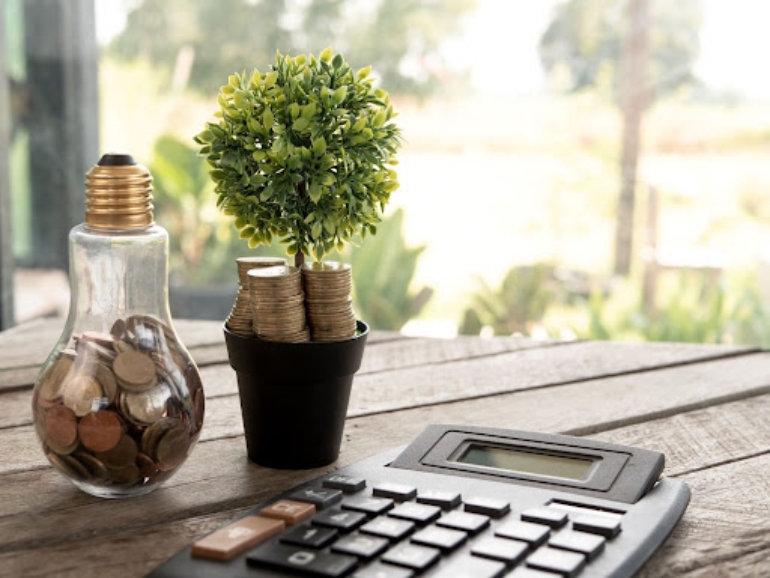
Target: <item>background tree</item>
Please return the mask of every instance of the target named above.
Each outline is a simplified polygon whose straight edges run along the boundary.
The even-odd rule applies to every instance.
[[[620,162],[621,190],[617,210],[614,272],[626,275],[630,269],[633,238],[636,175],[640,146],[641,128],[644,112],[654,99],[683,85],[694,82],[693,69],[699,50],[698,34],[701,18],[701,2],[671,2],[656,0],[568,0],[555,8],[551,22],[541,38],[539,52],[542,65],[549,73],[566,72],[566,91],[571,92],[599,86],[609,78],[615,100],[622,114],[622,131]]]
[[[371,64],[377,77],[393,93],[427,95],[454,73],[442,63],[439,49],[443,41],[457,30],[462,16],[476,6],[476,0],[447,0],[440,2],[421,2],[414,0],[383,0],[377,3],[365,4],[344,0],[310,0],[300,3],[283,0],[216,0],[144,0],[128,16],[125,29],[109,46],[109,54],[120,59],[142,58],[171,73],[181,60],[179,55],[192,54],[189,87],[209,95],[221,85],[221,71],[252,70],[254,63],[270,61],[276,50],[293,53],[318,52],[329,44],[350,56],[351,66],[358,67]]]

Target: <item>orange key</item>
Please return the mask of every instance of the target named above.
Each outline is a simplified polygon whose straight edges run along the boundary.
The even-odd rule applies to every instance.
[[[259,511],[261,516],[283,520],[288,525],[293,525],[312,516],[316,510],[314,505],[303,502],[288,500],[280,500]]]
[[[256,546],[269,538],[278,534],[284,530],[286,524],[281,520],[273,519],[256,516],[247,516],[195,542],[192,546],[192,557],[203,558],[220,561],[228,561],[239,554]]]

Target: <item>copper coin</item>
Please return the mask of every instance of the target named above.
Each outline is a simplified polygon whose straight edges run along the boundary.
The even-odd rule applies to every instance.
[[[142,452],[155,459],[158,442],[162,436],[168,431],[178,426],[181,422],[175,418],[166,417],[160,420],[146,429],[143,434],[141,440],[141,446]]]
[[[112,448],[104,452],[97,452],[96,457],[109,468],[115,468],[126,467],[135,461],[138,451],[136,442],[130,436],[123,434],[117,444]]]
[[[111,411],[104,410],[88,414],[82,417],[78,425],[78,433],[81,441],[86,448],[96,452],[105,452],[115,447],[121,438],[123,432],[122,423],[117,414]]]
[[[91,475],[98,480],[102,481],[106,481],[111,477],[105,464],[91,454],[84,452],[76,452],[72,457],[84,465]]]
[[[117,340],[121,339],[124,333],[126,328],[126,322],[122,319],[117,319],[113,324],[110,330],[110,334],[114,336]]]
[[[114,483],[125,485],[132,485],[141,479],[139,468],[133,463],[124,467],[116,468],[108,468],[110,480]]]
[[[46,440],[60,448],[65,448],[70,446],[77,441],[78,435],[78,424],[76,415],[71,409],[63,405],[57,405],[50,409],[45,416],[45,430]]]
[[[151,358],[144,354],[137,351],[124,351],[117,356],[113,363],[113,370],[120,384],[131,391],[145,391],[155,386],[155,380],[156,368]]]
[[[116,400],[118,392],[118,386],[114,374],[108,367],[103,364],[99,364],[96,373],[96,378],[102,388],[104,395],[107,399],[108,404],[113,404]]]
[[[158,468],[163,471],[167,471],[176,467],[184,460],[191,443],[189,431],[182,423],[180,423],[164,434],[158,443],[157,450]]]
[[[53,466],[64,473],[71,478],[78,480],[85,480],[89,478],[90,474],[86,467],[77,460],[70,456],[60,455],[48,452],[46,456]]]
[[[136,457],[135,463],[139,469],[141,477],[148,480],[152,479],[159,471],[154,461],[145,454],[139,453]]]

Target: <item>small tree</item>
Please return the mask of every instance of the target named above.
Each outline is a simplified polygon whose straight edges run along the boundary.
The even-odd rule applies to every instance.
[[[245,73],[232,75],[217,95],[220,108],[215,114],[219,121],[207,123],[206,129],[194,138],[212,168],[210,174],[216,185],[217,205],[228,215],[235,216],[235,225],[251,247],[271,243],[274,238],[287,245],[287,254],[295,256],[295,266],[301,266],[308,254],[320,260],[333,249],[340,249],[354,237],[374,233],[391,193],[398,188],[397,175],[389,166],[397,164],[395,154],[401,142],[400,131],[392,121],[395,116],[388,94],[382,88],[374,88],[370,67],[353,72],[342,56],[327,48],[318,57],[301,55],[294,57],[277,53],[275,64],[264,74],[255,70],[249,78]]]

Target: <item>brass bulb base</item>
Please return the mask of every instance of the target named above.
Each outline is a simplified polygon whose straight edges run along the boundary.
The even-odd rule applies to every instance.
[[[146,228],[154,224],[152,197],[152,177],[147,168],[136,163],[130,155],[120,154],[108,154],[103,156],[98,165],[91,168],[86,175],[86,209],[85,222],[88,226],[99,229],[139,229]]]

